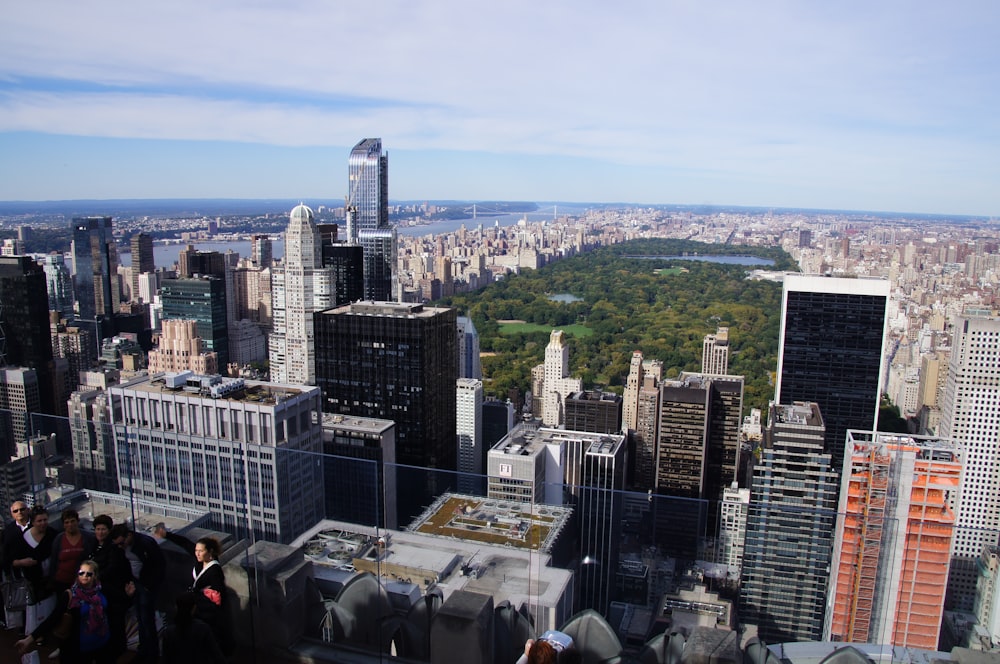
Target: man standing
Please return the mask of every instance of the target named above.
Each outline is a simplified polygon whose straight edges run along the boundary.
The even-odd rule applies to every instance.
[[[11,578],[13,555],[23,538],[24,531],[31,527],[29,507],[22,501],[16,501],[10,506],[10,511],[13,521],[6,523],[0,539],[0,569],[5,580]],[[15,616],[5,616],[6,624],[10,625],[20,619],[23,626],[22,612],[10,612],[19,614]]]
[[[123,524],[113,526],[110,536],[112,543],[122,549],[131,566],[136,585],[134,597],[139,636],[139,647],[137,661],[156,661],[159,655],[158,633],[156,626],[156,608],[157,594],[165,574],[165,557],[156,541],[150,536],[133,531]]]

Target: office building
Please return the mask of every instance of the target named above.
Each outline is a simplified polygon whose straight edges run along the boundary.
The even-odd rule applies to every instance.
[[[888,280],[862,278],[852,279],[786,274],[784,280],[775,401],[785,405],[797,401],[816,402],[822,411],[826,430],[827,450],[832,454],[833,468],[839,474],[843,461],[844,443],[847,429],[875,430],[881,394],[887,313],[890,284]]]
[[[848,431],[829,589],[825,640],[881,644],[931,650],[937,649],[948,577],[948,567],[955,516],[950,506],[958,489],[962,468],[962,454],[951,440],[858,431]]]
[[[81,372],[87,371],[96,365],[99,353],[99,349],[90,328],[67,325],[65,319],[61,319],[56,323],[50,323],[51,344],[54,358],[64,358],[68,364],[68,375],[70,392],[76,390],[80,380]]]
[[[564,403],[565,420],[564,424],[567,430],[614,434],[620,433],[622,429],[622,397],[614,393],[598,391],[577,391],[569,394]]]
[[[73,461],[76,477],[76,485],[80,488],[118,494],[119,489],[110,406],[104,389],[86,389],[72,393],[68,403],[69,422]]]
[[[675,380],[661,381],[656,471],[656,492],[663,495],[708,500],[716,516],[723,490],[735,480],[739,454],[743,381],[743,376],[710,376],[684,372]],[[713,515],[709,522],[714,525],[717,519]]]
[[[241,319],[229,325],[229,340],[230,364],[241,367],[254,363],[263,363],[267,358],[267,338],[261,330],[259,325],[250,320]]]
[[[137,233],[131,237],[130,243],[131,251],[131,298],[133,302],[150,302],[151,299],[142,300],[142,292],[139,286],[139,278],[141,274],[155,272],[153,241],[152,236],[146,233]]]
[[[997,368],[1000,364],[1000,320],[997,316],[968,313],[955,317],[952,349],[941,407],[940,436],[955,440],[965,451],[965,469],[956,505],[957,519],[950,573],[948,607],[967,611],[972,608],[978,575],[977,562],[985,545],[997,544],[1000,529],[1000,447],[997,443],[1000,426],[1000,384],[997,379]]]
[[[471,319],[460,315],[457,319],[457,336],[459,355],[459,377],[482,380],[482,374],[480,356],[479,335]]]
[[[518,425],[489,451],[487,461],[488,488],[487,495],[490,499],[502,500],[525,504],[561,504],[561,500],[550,502],[551,497],[561,497],[562,468],[550,465],[548,445],[549,441],[544,429],[540,430],[526,425]],[[559,486],[559,491],[547,493],[550,486]]]
[[[212,527],[225,532],[288,544],[323,517],[322,432],[320,421],[320,394],[317,388],[181,373],[141,377],[107,389],[112,406],[114,434],[121,489],[138,498],[210,510]]]
[[[119,308],[120,295],[115,278],[118,266],[116,245],[112,233],[112,217],[75,217],[72,222],[73,237],[72,246],[78,318],[82,321],[93,321],[103,319],[110,319]]]
[[[985,545],[979,561],[980,576],[977,586],[977,590],[972,613],[975,617],[976,623],[975,629],[981,632],[984,640],[993,648],[1000,646],[1000,547],[992,545]]]
[[[458,489],[460,493],[483,495],[483,477],[485,473],[483,442],[483,384],[481,380],[469,378],[459,378],[456,385],[456,416],[457,450]]]
[[[272,242],[269,236],[264,234],[254,234],[251,238],[251,254],[250,258],[254,266],[260,269],[268,268],[272,266],[273,258]]]
[[[817,404],[800,402],[790,405],[772,404],[760,456],[753,472],[740,597],[742,623],[756,625],[761,638],[770,644],[792,641],[817,641],[822,639],[837,506],[838,475],[831,466],[831,456],[825,446],[826,435],[820,408]]]
[[[181,250],[178,257],[178,270],[177,277],[182,278],[192,278],[196,276],[209,276],[224,277],[226,264],[225,257],[221,252],[213,251],[200,251],[195,249],[194,245],[188,245],[185,249]]]
[[[148,356],[148,369],[151,374],[171,372],[191,371],[200,375],[211,375],[220,373],[217,353],[205,350],[203,340],[197,335],[197,322],[193,320],[174,320],[163,320],[157,348],[151,350]]]
[[[42,267],[28,256],[2,256],[0,260],[0,366],[23,367],[32,369],[41,391],[39,405],[42,413],[56,414],[61,410],[57,405],[60,401],[64,404],[68,395],[61,381],[57,379],[53,358],[46,277]]]
[[[455,313],[454,309],[429,307],[419,304],[364,301],[316,313],[316,378],[324,396],[324,410],[331,413],[394,420],[397,426],[397,460],[400,464],[452,471],[457,469],[455,405],[458,355],[456,350]]]
[[[533,372],[533,396],[541,405],[540,416],[545,426],[556,427],[564,423],[564,401],[571,393],[582,391],[582,380],[569,377],[569,349],[565,342],[565,333],[561,330],[553,330],[550,335],[550,341],[546,348],[544,364],[537,366]]]
[[[617,434],[604,436],[587,444],[583,456],[578,516],[580,525],[579,578],[580,587],[579,610],[591,608],[605,615],[615,598],[615,580],[619,567],[619,549],[621,545],[626,448],[624,435]]]
[[[349,157],[348,232],[348,242],[363,247],[364,300],[390,301],[398,298],[394,276],[396,268],[397,242],[396,228],[389,223],[388,196],[387,154],[383,153],[381,139],[369,138],[361,141],[354,147]]]
[[[729,348],[729,327],[718,327],[716,334],[705,335],[703,342],[702,367],[701,372],[705,374],[728,374]]]
[[[339,306],[364,299],[363,250],[361,246],[342,243],[327,243],[324,234],[323,247],[323,266],[333,269],[335,280],[335,306]],[[318,225],[321,229],[325,225]]]
[[[718,531],[716,560],[721,564],[734,567],[738,570],[742,569],[750,502],[750,489],[738,487],[737,483],[733,482],[731,486],[724,490],[720,508],[719,527]]]
[[[49,311],[56,311],[61,318],[70,319],[74,316],[74,296],[71,272],[65,263],[64,254],[52,252],[44,257],[43,270],[45,276],[48,298],[48,305]]]
[[[25,442],[33,431],[31,424],[32,413],[41,413],[42,392],[37,371],[33,368],[8,366],[0,369],[0,464],[5,463],[10,457],[15,455],[17,444]]]
[[[315,385],[315,358],[316,348],[313,313],[333,307],[335,294],[334,269],[323,267],[320,234],[315,225],[313,211],[301,203],[291,211],[285,243],[285,256],[281,265],[272,268],[272,301],[273,331],[269,338],[269,352],[271,379],[277,382]]]
[[[173,319],[196,320],[197,335],[203,340],[206,351],[218,353],[218,367],[226,367],[229,361],[227,319],[227,303],[225,278],[215,276],[201,276],[189,278],[164,279],[159,293],[162,304],[162,320]]]
[[[399,525],[396,513],[396,457],[395,423],[388,420],[338,415],[324,413],[322,417],[324,486],[326,518],[398,530]]]

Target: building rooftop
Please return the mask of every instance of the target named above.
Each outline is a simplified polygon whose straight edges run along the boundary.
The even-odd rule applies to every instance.
[[[142,376],[117,386],[116,390],[126,388],[134,391],[155,393],[172,392],[208,399],[219,399],[266,404],[275,404],[308,391],[318,389],[305,386],[296,386],[247,380],[242,378],[233,378],[216,375],[210,376],[198,375],[191,371],[184,371]]]
[[[471,542],[521,549],[550,552],[566,525],[572,512],[571,508],[509,501],[470,495],[445,493],[441,496],[408,527],[409,531],[431,536],[465,540]]]

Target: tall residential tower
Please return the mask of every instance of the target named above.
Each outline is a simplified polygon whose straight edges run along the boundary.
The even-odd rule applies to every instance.
[[[381,138],[368,138],[361,141],[354,147],[349,158],[349,191],[347,203],[348,223],[348,243],[361,245],[363,249],[364,273],[364,299],[382,301],[398,299],[394,275],[396,269],[397,239],[396,228],[389,223],[388,204],[387,154],[382,151]]]

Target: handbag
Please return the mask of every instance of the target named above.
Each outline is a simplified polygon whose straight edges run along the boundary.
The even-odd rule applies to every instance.
[[[9,611],[24,611],[28,605],[35,603],[34,590],[31,581],[22,575],[18,575],[3,582],[4,607]]]

